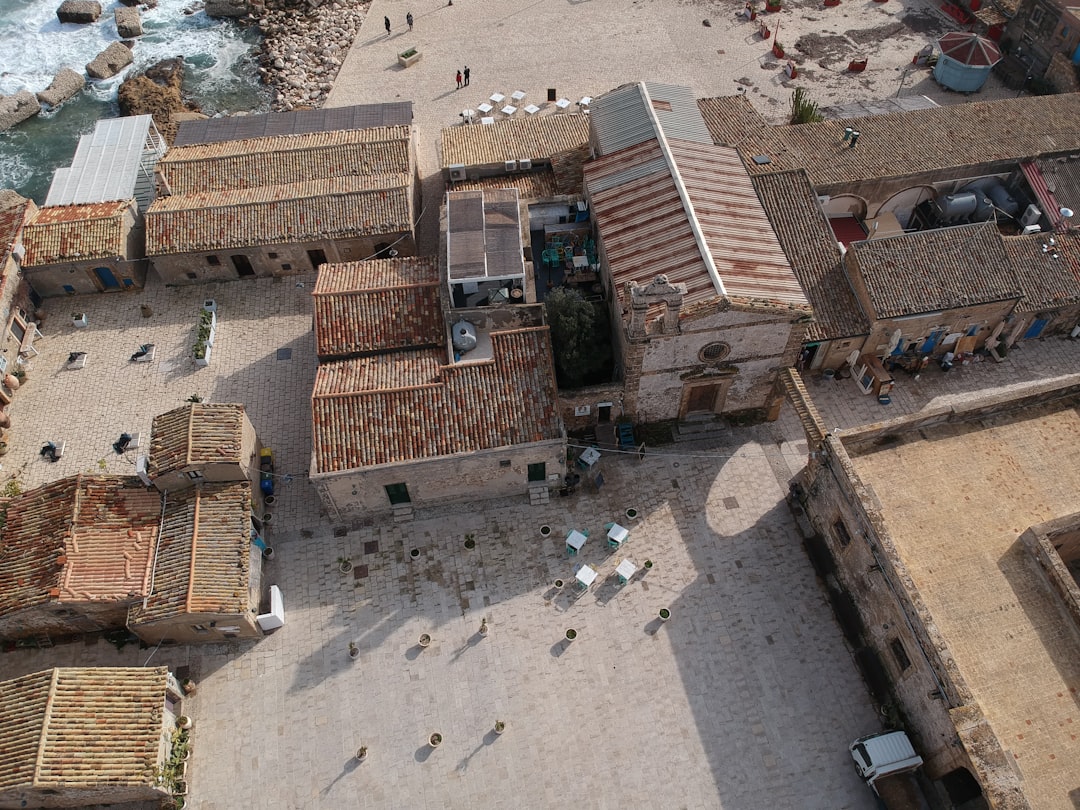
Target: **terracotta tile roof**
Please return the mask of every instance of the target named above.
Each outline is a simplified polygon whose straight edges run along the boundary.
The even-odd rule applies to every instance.
[[[515,189],[522,199],[540,199],[553,197],[561,193],[558,189],[555,173],[548,168],[540,171],[480,178],[474,181],[457,182],[453,184],[452,191],[482,191],[506,188]]]
[[[555,439],[562,437],[549,333],[546,326],[491,333],[493,361],[447,365],[446,350],[429,350],[342,361],[319,366],[312,400],[314,437],[313,473],[327,473],[378,465],[420,460]]]
[[[870,325],[859,305],[843,267],[841,254],[835,237],[824,215],[818,207],[815,194],[803,171],[754,177],[753,183],[765,211],[813,310],[814,320],[807,331],[807,340],[817,341],[868,334]]]
[[[731,96],[699,99],[697,104],[715,144],[735,147],[749,135],[766,129],[769,125],[753,106],[745,94]]]
[[[1017,311],[1031,311],[1056,308],[1080,301],[1080,234],[1060,234],[1055,236],[1056,245],[1052,251],[1043,252],[1043,246],[1048,244],[1046,234],[1035,235],[1007,237],[1003,239],[1005,251],[1011,262],[1025,296],[1017,307]]]
[[[593,213],[618,295],[624,298],[626,282],[650,283],[663,272],[671,283],[687,284],[686,306],[725,295],[732,298],[754,299],[805,307],[806,300],[737,153],[729,148],[676,140],[667,141],[711,260],[719,275],[719,285],[710,272],[673,172],[658,141],[651,139],[597,160],[585,166],[585,178]]]
[[[389,350],[446,344],[446,328],[439,291],[440,281],[437,259],[416,257],[372,260],[339,264],[327,264],[320,268],[313,293],[316,345],[319,358],[339,358]]]
[[[150,595],[144,608],[141,602],[129,610],[128,624],[132,627],[194,613],[241,614],[249,610],[251,539],[250,505],[252,496],[250,484],[246,481],[222,483],[204,483],[191,489],[169,494],[166,500]]]
[[[1018,282],[994,223],[982,223],[880,238],[852,243],[846,255],[865,281],[871,305],[877,319],[941,311],[981,303],[1020,298]]]
[[[397,126],[272,137],[173,147],[156,166],[172,195],[295,184],[310,180],[355,175],[362,176],[412,174],[411,126]]]
[[[148,456],[148,472],[153,477],[187,469],[191,466],[212,463],[248,464],[248,459],[240,457],[245,415],[244,406],[240,404],[190,403],[155,417],[152,422],[150,450]]]
[[[19,235],[23,225],[29,201],[23,199],[23,202],[8,208],[0,210],[0,267],[6,261]]]
[[[43,207],[24,228],[23,238],[26,254],[22,263],[24,267],[33,267],[67,261],[88,260],[98,258],[113,258],[127,255],[127,236],[124,226],[125,213],[130,209],[130,201],[113,202],[78,205]]]
[[[548,160],[555,154],[577,148],[589,142],[589,119],[586,114],[539,115],[526,118],[502,120],[490,125],[460,125],[441,130],[441,165],[444,169],[453,165],[476,166],[501,163],[518,159]]]
[[[129,599],[146,593],[150,561],[160,517],[160,496],[133,477],[75,475],[13,497],[7,507],[7,521],[0,536],[5,551],[0,559],[0,613],[5,614],[48,601],[102,602]]]
[[[0,747],[0,789],[58,788],[63,789],[152,784],[152,768],[159,763],[164,727],[163,713],[167,686],[167,668],[103,667],[99,668],[56,668],[0,682],[0,726],[4,731]]]
[[[195,193],[158,198],[150,207],[146,216],[146,252],[150,256],[248,247],[401,232],[412,229],[411,188],[410,174],[351,176],[314,180],[286,185],[218,192]]]
[[[951,168],[976,166],[995,161],[1011,161],[1080,150],[1080,94],[1060,94],[968,103],[856,119],[830,120],[813,124],[774,126],[750,134],[738,147],[749,172],[754,175],[804,168],[815,188],[860,181],[917,176]],[[855,149],[843,144],[843,129],[850,125],[862,133]],[[754,163],[753,156],[766,155],[771,162],[762,166]]]

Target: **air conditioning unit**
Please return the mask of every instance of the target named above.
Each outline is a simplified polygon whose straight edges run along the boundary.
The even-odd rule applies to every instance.
[[[1041,226],[1037,224],[1033,224],[1029,225],[1025,225],[1022,230],[1022,235],[1029,235],[1041,232]]]
[[[452,182],[460,182],[466,180],[466,170],[464,165],[460,164],[454,164],[449,166],[450,178]]]
[[[507,160],[504,165],[506,172],[513,172],[517,170],[518,165],[516,160]]]
[[[153,482],[148,473],[148,456],[144,454],[137,457],[135,467],[137,475],[143,484],[148,487],[152,486]]]
[[[517,161],[518,167],[521,171],[531,170],[532,166],[532,162],[531,159],[526,158],[524,159],[520,159]]]
[[[1041,210],[1033,204],[1027,206],[1021,218],[1021,225],[1025,227],[1037,223],[1042,216]]]

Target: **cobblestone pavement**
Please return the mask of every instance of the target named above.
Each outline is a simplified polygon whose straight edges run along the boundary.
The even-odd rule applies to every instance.
[[[281,487],[270,539],[278,553],[264,571],[284,591],[287,625],[259,643],[121,650],[94,638],[41,650],[20,649],[0,656],[0,677],[57,665],[187,665],[201,686],[186,708],[196,719],[190,807],[213,810],[247,807],[282,808],[556,807],[571,799],[587,807],[863,808],[873,802],[846,762],[846,742],[877,727],[875,716],[782,502],[787,469],[768,428],[732,434],[727,443],[670,447],[645,458],[609,456],[602,461],[606,486],[534,508],[515,500],[422,513],[412,522],[348,528],[329,525],[306,478],[310,441],[309,394],[314,372],[309,277],[169,289],[152,281],[145,292],[51,302],[28,385],[16,392],[11,444],[3,469],[27,487],[80,471],[133,472],[133,452],[118,457],[109,447],[122,430],[149,436],[151,418],[197,392],[209,401],[244,401],[260,435],[294,479]],[[195,370],[189,349],[203,298],[216,299],[220,320],[210,367]],[[577,560],[595,566],[601,576],[584,596],[551,588],[556,577],[571,582]],[[619,519],[633,530],[625,550],[611,554],[605,548],[603,523]],[[622,557],[656,566],[620,589],[612,577]],[[565,557],[563,534],[572,526],[592,533],[576,561]],[[51,465],[36,454],[44,439],[66,439],[65,458]],[[157,347],[153,364],[130,364],[129,354],[148,341]],[[65,315],[73,306],[87,312],[89,327],[76,331]],[[71,351],[89,352],[84,370],[61,369]],[[357,568],[347,577],[336,570],[336,558],[349,555]],[[360,743],[371,747],[368,761],[358,766],[350,757]],[[446,739],[435,751],[424,742],[436,730]],[[349,640],[363,651],[355,663],[346,655]],[[435,639],[427,650],[416,645],[423,631]],[[496,718],[508,723],[502,737],[491,731]],[[665,625],[656,617],[663,606],[674,615]],[[628,506],[641,511],[636,522],[623,517]],[[573,644],[563,641],[568,627],[579,631]],[[552,538],[541,539],[539,525],[552,526]],[[465,535],[475,535],[476,549],[464,549]],[[487,638],[477,633],[482,618],[491,628]],[[421,550],[419,562],[406,560],[410,548]]]

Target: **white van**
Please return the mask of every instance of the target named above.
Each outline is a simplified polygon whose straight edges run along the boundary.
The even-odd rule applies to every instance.
[[[881,778],[913,771],[923,764],[923,760],[915,751],[905,731],[890,731],[867,736],[855,740],[849,747],[858,774],[877,792],[876,782]]]

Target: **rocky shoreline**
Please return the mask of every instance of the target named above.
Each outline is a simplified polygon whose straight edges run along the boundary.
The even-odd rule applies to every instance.
[[[272,107],[277,111],[319,107],[324,103],[342,64],[365,19],[370,2],[355,3],[327,0],[317,3],[311,0],[266,0],[263,8],[252,12],[246,20],[258,26],[263,35],[263,42],[259,50],[259,74],[263,82],[273,89]]]

